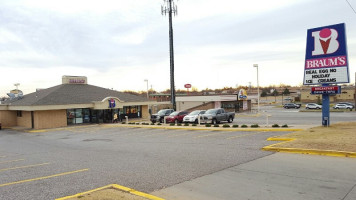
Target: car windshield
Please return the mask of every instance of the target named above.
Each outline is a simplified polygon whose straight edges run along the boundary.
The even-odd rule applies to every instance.
[[[198,110],[196,111],[194,111],[189,114],[190,115],[197,115],[201,112]]]
[[[213,110],[209,110],[204,113],[206,114],[213,114],[217,113],[217,110],[215,109],[211,109]]]
[[[174,116],[178,115],[179,112],[174,112],[170,114],[170,116]]]
[[[157,113],[160,114],[165,114],[166,110],[161,110]]]

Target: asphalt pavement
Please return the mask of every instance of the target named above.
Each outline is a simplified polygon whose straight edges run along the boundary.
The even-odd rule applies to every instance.
[[[356,160],[352,158],[342,158],[276,153],[263,151],[259,149],[276,142],[266,141],[268,137],[289,133],[257,130],[246,132],[239,129],[235,131],[187,130],[176,130],[120,127],[116,125],[90,125],[51,130],[31,133],[6,129],[0,131],[0,199],[30,200],[35,199],[42,200],[53,199],[75,194],[112,184],[118,184],[167,199],[193,200],[228,199],[304,199],[338,199],[347,200],[356,199]],[[278,122],[270,121],[270,123],[286,124],[298,127],[305,123],[309,126],[318,126],[321,113],[301,113],[280,108],[267,107],[262,112],[271,114]],[[251,115],[237,118],[234,123],[254,124],[259,119],[262,127],[265,115],[255,115]],[[341,121],[356,121],[355,112],[333,113],[332,117]]]

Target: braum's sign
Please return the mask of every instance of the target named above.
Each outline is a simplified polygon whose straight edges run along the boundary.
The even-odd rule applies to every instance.
[[[341,23],[343,24],[339,24],[316,28],[312,29],[308,29],[307,34],[307,41],[305,62],[304,75],[304,85],[330,84],[345,83],[349,83],[349,77],[348,62],[346,42],[345,24]]]

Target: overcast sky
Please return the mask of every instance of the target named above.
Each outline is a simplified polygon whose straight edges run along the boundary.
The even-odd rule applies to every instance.
[[[146,90],[146,78],[149,82],[149,86],[158,91],[170,88],[168,22],[168,16],[161,16],[161,6],[164,0],[103,0],[97,1],[81,0],[0,0],[0,96],[5,96],[7,92],[15,88],[14,83],[20,83],[19,88],[26,94],[34,92],[36,88],[46,88],[60,84],[62,75],[87,76],[89,84],[120,90]],[[345,0],[222,0],[218,1],[202,0],[181,0],[176,2],[179,14],[173,19],[175,62],[175,81],[176,89],[184,89],[184,84],[189,83],[199,89],[243,86],[257,85],[255,64],[259,65],[260,85],[266,86],[274,84],[301,85],[303,78],[307,29],[333,24],[346,23],[346,28],[351,82],[354,83],[356,67],[356,14]],[[352,6],[356,9],[356,0],[348,0]]]

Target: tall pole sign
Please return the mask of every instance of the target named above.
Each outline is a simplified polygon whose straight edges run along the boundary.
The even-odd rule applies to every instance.
[[[320,85],[323,87],[313,87],[311,94],[322,94],[322,125],[329,126],[330,122],[330,113],[329,108],[330,104],[329,99],[329,94],[333,94],[330,91],[337,88],[340,93],[340,89],[337,87],[329,87],[332,86],[338,86],[335,84],[346,83],[350,83],[347,50],[345,27],[345,23],[338,24],[321,27],[310,29],[307,32],[307,41],[304,72],[304,78],[303,85]],[[316,89],[320,92],[315,93]]]

